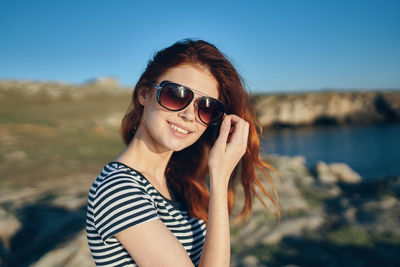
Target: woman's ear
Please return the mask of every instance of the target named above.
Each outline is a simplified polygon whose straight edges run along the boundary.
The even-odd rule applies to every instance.
[[[146,103],[148,98],[150,97],[146,94],[146,89],[145,91],[142,87],[139,92],[138,97],[139,103],[143,106],[145,106]]]

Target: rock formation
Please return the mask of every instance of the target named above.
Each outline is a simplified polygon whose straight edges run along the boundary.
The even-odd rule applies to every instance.
[[[400,91],[381,91],[379,92],[323,92],[263,95],[254,97],[254,102],[257,115],[260,122],[265,127],[274,125],[291,126],[298,126],[315,124],[319,125],[326,124],[375,123],[396,121],[400,121]]]

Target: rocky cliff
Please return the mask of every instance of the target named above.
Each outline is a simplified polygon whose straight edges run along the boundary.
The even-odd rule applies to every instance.
[[[378,92],[318,92],[306,93],[280,94],[260,95],[254,96],[254,103],[258,119],[263,126],[271,126],[275,125],[288,126],[296,126],[316,124],[318,125],[325,124],[379,123],[384,122],[400,121],[400,91],[382,91]]]

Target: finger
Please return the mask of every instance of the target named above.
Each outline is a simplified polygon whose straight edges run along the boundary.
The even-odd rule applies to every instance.
[[[247,149],[248,140],[249,136],[249,123],[247,122],[246,121],[245,126],[244,136],[243,140],[246,145],[245,145]]]
[[[235,124],[243,120],[242,118],[234,114],[229,114],[231,115],[226,116],[231,118],[233,123]]]
[[[227,142],[228,143],[232,142],[231,141],[232,135],[235,130],[235,124],[231,123],[231,124],[228,137]]]
[[[246,125],[247,122],[237,116],[233,117],[232,118],[232,123],[234,126],[234,130],[231,136],[230,135],[231,142],[237,145],[243,142],[245,129]]]
[[[223,121],[220,128],[220,132],[218,137],[215,143],[216,146],[221,146],[224,148],[225,148],[230,130],[231,126],[231,117],[227,116],[226,116]]]
[[[237,120],[241,118],[235,115],[231,114],[232,115],[228,115],[231,119],[231,124],[229,133],[227,141],[227,143],[230,143],[233,137],[233,135],[236,130],[236,124],[241,120]],[[236,137],[239,134],[235,134],[235,139]]]

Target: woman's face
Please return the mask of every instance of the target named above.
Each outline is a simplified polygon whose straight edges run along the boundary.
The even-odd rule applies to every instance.
[[[175,151],[179,151],[195,143],[207,128],[207,126],[199,120],[195,106],[193,101],[184,109],[180,111],[170,111],[159,105],[156,99],[156,88],[152,89],[149,94],[139,97],[139,101],[144,107],[142,119],[137,134],[142,137],[147,139],[157,152]],[[188,64],[184,64],[167,70],[164,74],[159,77],[157,84],[165,80],[183,85],[193,89],[202,94],[218,99],[218,84],[216,80],[209,71]],[[194,99],[202,96],[195,92]]]

